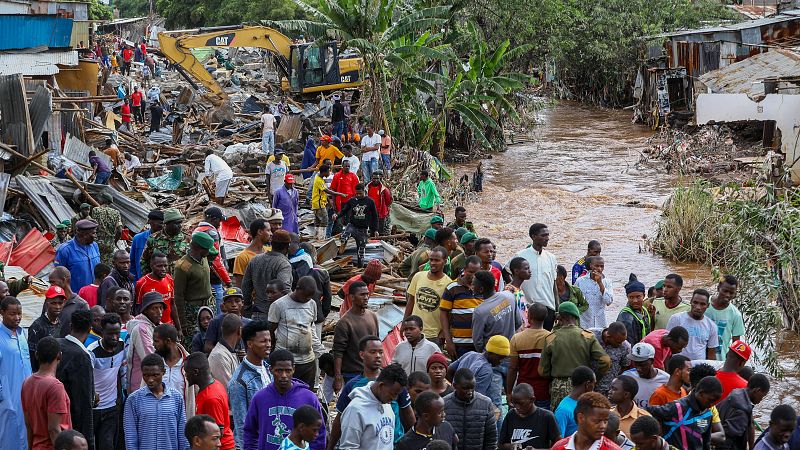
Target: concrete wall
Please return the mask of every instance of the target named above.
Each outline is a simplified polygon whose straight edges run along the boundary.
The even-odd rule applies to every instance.
[[[696,103],[696,120],[698,125],[714,122],[748,121],[759,121],[774,120],[781,133],[781,151],[786,157],[786,167],[790,168],[793,181],[800,181],[800,148],[798,144],[800,137],[800,95],[772,94],[768,95],[760,102],[753,101],[745,94],[699,94]]]

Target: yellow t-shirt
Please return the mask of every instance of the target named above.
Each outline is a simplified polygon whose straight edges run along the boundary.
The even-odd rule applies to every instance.
[[[325,190],[327,186],[324,180],[320,175],[316,175],[313,182],[312,195],[312,209],[321,209],[326,207],[328,199]]]
[[[332,166],[336,158],[342,159],[344,155],[337,147],[333,145],[329,145],[327,148],[323,146],[317,147],[316,157],[319,162],[318,167],[322,165],[325,160],[329,160]]]
[[[452,281],[449,277],[445,275],[440,279],[435,281],[428,278],[429,271],[422,271],[415,274],[407,288],[407,292],[415,297],[415,301],[412,314],[419,316],[423,322],[423,332],[426,338],[432,339],[438,336],[441,329],[439,307],[442,300],[442,296],[447,287]]]
[[[290,166],[290,159],[284,154],[282,158],[282,160],[286,165],[287,170],[289,170]],[[274,155],[270,155],[267,160],[267,164],[274,161],[275,160],[275,156]]]
[[[257,254],[245,247],[236,257],[234,262],[233,271],[233,275],[244,275],[247,267],[249,263]],[[268,246],[263,246],[264,252],[271,250]]]

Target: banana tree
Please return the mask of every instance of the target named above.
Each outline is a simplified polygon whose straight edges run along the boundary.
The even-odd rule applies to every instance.
[[[383,128],[390,129],[392,112],[389,102],[388,72],[392,65],[400,63],[409,51],[416,51],[423,55],[430,54],[420,45],[399,47],[395,45],[396,41],[405,37],[418,35],[441,26],[448,21],[451,6],[440,6],[418,9],[412,9],[408,3],[398,0],[293,0],[311,19],[275,22],[286,30],[302,31],[310,35],[330,37],[341,40],[342,48],[351,47],[356,48],[364,59],[372,99],[372,121],[376,124],[382,124]]]
[[[505,114],[513,120],[519,120],[518,113],[506,97],[514,91],[521,89],[530,77],[520,73],[504,73],[503,68],[505,58],[511,59],[529,50],[530,46],[521,46],[509,51],[510,44],[508,40],[503,41],[493,52],[489,52],[488,46],[484,40],[478,38],[478,33],[473,23],[467,23],[467,35],[474,44],[468,62],[455,65],[456,74],[450,77],[447,71],[441,74],[433,73],[424,75],[428,80],[439,83],[445,87],[441,102],[437,107],[438,112],[418,144],[422,148],[427,146],[437,131],[446,128],[447,114],[456,113],[481,144],[487,147],[492,147],[484,130],[491,129],[501,132],[500,119]],[[439,144],[439,156],[443,158],[444,142],[443,138]]]

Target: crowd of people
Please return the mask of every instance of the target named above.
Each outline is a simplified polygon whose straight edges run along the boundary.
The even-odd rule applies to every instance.
[[[110,195],[101,196],[100,206],[81,205],[79,214],[59,226],[51,243],[56,249],[55,265],[39,316],[26,330],[20,327],[23,310],[17,296],[31,280],[10,280],[0,284],[0,449],[267,450],[577,449],[706,450],[710,448],[746,450],[800,449],[800,431],[795,410],[789,404],[775,407],[765,430],[753,418],[753,410],[770,392],[770,378],[754,372],[741,313],[734,304],[739,281],[732,274],[721,277],[713,294],[704,288],[682,294],[683,278],[670,273],[648,287],[633,273],[620,291],[605,273],[601,242],[589,241],[586,254],[568,271],[547,248],[551,233],[544,223],[530,225],[530,244],[508,261],[498,262],[495,244],[468,219],[465,207],[457,207],[451,220],[435,212],[416,249],[401,262],[399,272],[408,278],[407,301],[400,327],[404,340],[392,349],[383,345],[380,320],[368,303],[386,267],[364,255],[367,240],[389,233],[390,188],[382,182],[392,160],[367,157],[381,150],[388,136],[367,126],[360,138],[362,162],[355,156],[344,126],[338,123],[317,142],[309,135],[302,164],[310,193],[307,201],[314,214],[314,237],[340,236],[342,252],[351,236],[357,244],[355,265],[364,269],[334,293],[328,272],[318,264],[315,246],[300,239],[297,181],[281,146],[270,147],[276,119],[269,111],[263,121],[273,210],[247,224],[252,243],[232,259],[226,255],[220,225],[228,219],[220,207],[209,206],[197,226],[189,230],[182,212],[174,208],[150,211],[147,226],[122,247],[122,221]],[[433,212],[441,202],[430,173],[422,171],[418,188],[420,210]],[[330,349],[323,344],[323,324],[331,312],[334,294],[342,299]],[[227,162],[210,151],[205,170]],[[614,322],[608,321],[612,304],[623,305]],[[217,201],[226,196],[217,175]]]

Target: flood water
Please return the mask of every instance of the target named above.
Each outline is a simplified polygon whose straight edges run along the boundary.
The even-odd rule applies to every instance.
[[[712,288],[710,268],[699,264],[674,262],[648,251],[646,241],[655,231],[661,207],[679,181],[659,169],[639,169],[634,166],[652,133],[648,128],[631,124],[629,112],[600,109],[576,103],[562,102],[541,112],[541,123],[533,132],[533,141],[510,146],[506,152],[484,160],[484,190],[474,203],[467,205],[469,219],[473,221],[479,235],[491,238],[498,248],[498,259],[504,263],[529,243],[528,228],[534,222],[546,223],[551,233],[548,248],[569,273],[575,261],[585,254],[588,241],[594,239],[601,241],[606,274],[614,283],[614,301],[607,311],[608,322],[613,321],[626,302],[623,286],[632,272],[648,287],[670,273],[679,273],[684,279],[683,297],[687,298],[695,287]],[[768,422],[769,411],[777,404],[788,403],[800,409],[795,387],[799,379],[795,369],[799,340],[794,337],[781,346],[781,354],[785,356],[786,379],[773,382],[772,393],[755,410],[762,424]],[[472,173],[475,163],[456,166],[458,171]]]

